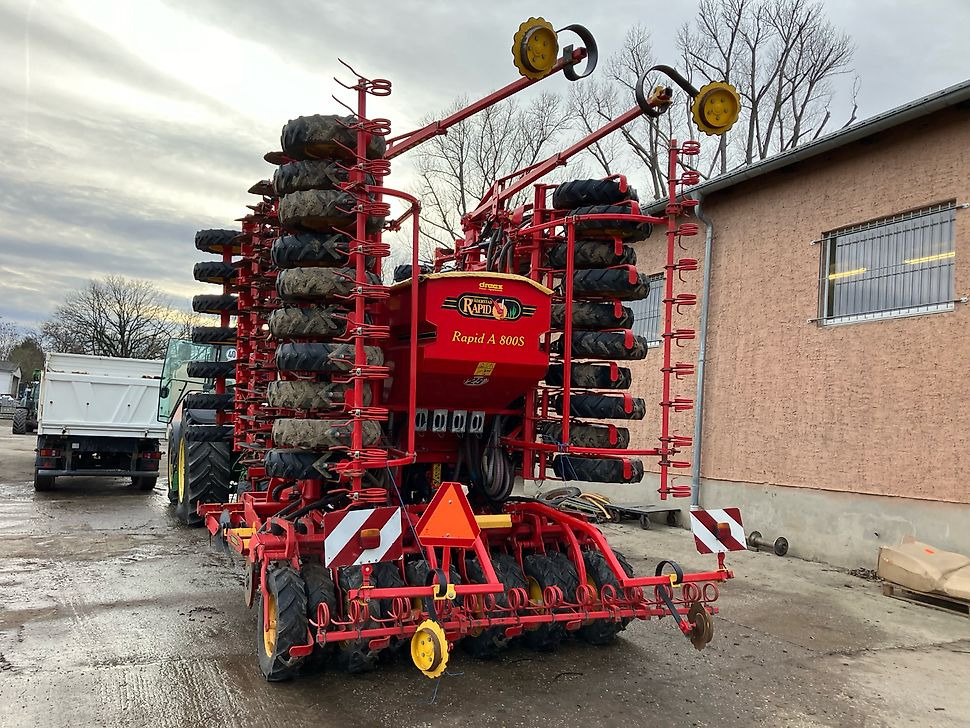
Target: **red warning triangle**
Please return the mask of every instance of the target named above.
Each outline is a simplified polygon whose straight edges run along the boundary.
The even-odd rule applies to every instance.
[[[432,546],[470,548],[478,537],[480,530],[470,505],[459,483],[453,482],[444,482],[438,489],[416,526],[417,535],[421,545],[428,548]]]

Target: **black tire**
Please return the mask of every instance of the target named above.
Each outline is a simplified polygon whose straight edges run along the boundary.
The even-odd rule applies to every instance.
[[[638,200],[636,190],[625,184],[622,189],[619,179],[580,179],[564,182],[557,186],[553,193],[552,200],[553,207],[559,209],[571,209],[586,205],[605,205],[617,203],[629,200]]]
[[[310,190],[288,194],[280,200],[279,215],[280,225],[288,230],[299,231],[319,231],[332,232],[334,228],[347,228],[355,224],[356,216],[357,199],[352,193],[336,190]],[[367,216],[366,231],[372,233],[379,231],[383,225],[385,217]]]
[[[581,270],[574,273],[573,295],[577,297],[591,296],[602,297],[627,301],[647,298],[650,286],[648,276],[644,274],[639,274],[633,266],[621,266],[615,268]]]
[[[192,343],[223,345],[235,345],[237,338],[237,327],[231,327],[201,326],[197,326],[192,328],[191,339]]]
[[[35,473],[33,482],[35,491],[41,492],[50,491],[55,488],[55,476],[42,476]]]
[[[369,648],[368,639],[338,641],[335,653],[336,662],[346,672],[356,674],[371,671],[377,666],[378,655]],[[398,570],[396,564],[390,563],[375,564],[371,582],[378,587],[403,587],[405,583]],[[344,594],[351,588],[359,588],[362,583],[361,567],[354,566],[341,569],[338,578],[340,587]],[[385,618],[389,616],[392,600],[372,600],[370,604],[371,616],[377,618]],[[368,622],[363,628],[376,626],[374,622]]]
[[[281,418],[274,420],[272,427],[272,435],[274,443],[286,447],[307,450],[326,450],[336,447],[350,447],[354,421],[350,419],[335,419],[331,420],[313,419],[297,419]],[[363,423],[363,447],[373,447],[381,441],[381,427],[376,421],[366,420]]]
[[[186,369],[187,377],[203,379],[226,378],[231,378],[235,376],[235,361],[216,362],[200,361],[187,362]]]
[[[329,159],[289,162],[278,167],[274,173],[272,183],[275,194],[280,197],[293,192],[317,189],[339,189],[339,185],[349,180],[349,174],[347,170],[336,162]]]
[[[281,147],[284,154],[293,159],[354,159],[357,141],[357,131],[352,127],[358,120],[353,116],[319,115],[299,117],[289,121],[283,128],[281,134]],[[368,158],[381,158],[386,148],[386,142],[382,136],[371,135],[366,149]]]
[[[647,356],[648,346],[646,338],[631,334],[628,340],[626,332],[620,331],[575,331],[572,336],[571,354],[573,358],[586,358],[625,361],[642,360]],[[564,336],[559,336],[552,344],[551,351],[558,354],[563,354],[563,348]]]
[[[264,456],[264,464],[267,476],[295,480],[318,479],[328,477],[328,473],[322,472],[313,466],[317,463],[326,464],[330,453],[321,453],[290,449],[269,449]]]
[[[578,447],[624,449],[629,448],[630,433],[627,428],[571,421],[569,429],[570,444]],[[562,424],[558,421],[539,422],[537,429],[539,433],[545,436],[551,443],[562,443]]]
[[[260,669],[265,679],[269,682],[288,680],[294,676],[303,660],[299,658],[291,658],[289,652],[292,647],[306,644],[308,631],[306,586],[299,573],[289,565],[271,564],[267,570],[267,588],[272,601],[276,637],[270,638],[264,634],[262,595],[257,599],[257,652]]]
[[[232,409],[234,401],[234,397],[233,393],[191,393],[185,395],[183,399],[185,409],[203,409],[220,411],[224,411]]]
[[[624,328],[632,327],[634,319],[633,311],[628,307],[620,307],[619,316],[613,303],[598,303],[574,301],[572,305],[572,325],[575,330],[596,331],[607,329]],[[565,304],[553,304],[552,309],[551,326],[555,329],[563,329],[565,325]]]
[[[631,386],[632,376],[630,368],[621,367],[613,367],[605,364],[579,363],[573,362],[571,366],[570,387],[593,389],[613,389],[618,390],[627,389]],[[564,364],[551,364],[545,378],[547,385],[560,387],[564,385]]]
[[[193,425],[186,426],[184,436],[187,442],[227,443],[232,441],[234,429],[232,425]]]
[[[343,336],[346,331],[346,322],[347,310],[337,306],[322,307],[311,306],[302,308],[292,307],[275,309],[269,316],[268,325],[270,334],[277,339],[325,339]]]
[[[302,233],[294,235],[286,235],[276,239],[272,247],[272,260],[275,267],[283,269],[318,266],[325,267],[346,265],[349,257],[349,237],[338,233]]]
[[[302,565],[301,573],[304,581],[307,603],[307,617],[309,621],[316,622],[319,604],[326,604],[332,618],[337,618],[337,598],[335,585],[331,577],[330,570],[318,562],[310,562]],[[315,643],[313,651],[306,661],[309,665],[315,668],[323,667],[333,648]]]
[[[353,385],[347,383],[298,381],[276,381],[268,383],[267,400],[270,407],[307,410],[331,410],[344,408],[346,392],[353,390]],[[369,406],[371,399],[371,391],[368,387],[364,392],[364,405]]]
[[[284,343],[277,346],[276,357],[277,368],[284,371],[311,371],[316,372],[347,371],[354,367],[354,345],[349,343]],[[366,347],[367,364],[379,366],[384,364],[383,351],[374,345]]]
[[[395,267],[393,273],[393,280],[395,283],[409,280],[412,276],[412,268],[411,264],[403,264]],[[423,275],[430,274],[433,269],[429,266],[423,265],[419,265],[419,275]]]
[[[523,558],[523,569],[531,592],[535,591],[537,586],[538,593],[530,593],[531,599],[535,602],[542,604],[540,593],[549,586],[557,586],[562,589],[565,600],[575,599],[575,585],[571,592],[567,591],[570,585],[568,577],[563,575],[558,564],[547,555],[535,554]],[[550,651],[557,647],[566,635],[566,630],[561,622],[540,623],[535,629],[523,631],[524,642],[531,648],[542,651]]]
[[[553,461],[553,470],[556,475],[567,481],[573,481],[603,483],[639,483],[643,477],[643,467],[642,462],[638,460],[569,456],[557,456]]]
[[[193,311],[198,313],[215,314],[229,313],[235,315],[238,310],[238,299],[235,295],[225,294],[217,294],[215,295],[205,294],[194,296],[192,302]]]
[[[583,393],[571,394],[570,409],[570,415],[579,418],[621,420],[641,420],[645,416],[646,406],[643,399],[624,395],[614,395]],[[562,414],[562,395],[553,395],[549,401],[557,413]]]
[[[647,222],[613,219],[591,219],[587,220],[575,220],[575,230],[584,237],[607,238],[617,237],[624,241],[633,242],[644,240],[648,238],[652,231],[652,225]],[[570,216],[591,215],[620,215],[641,214],[638,206],[634,203],[584,206],[573,209]]]
[[[504,592],[494,595],[497,606],[508,609],[508,593],[513,587],[527,590],[528,586],[525,576],[515,558],[507,554],[492,554],[491,558],[492,566],[496,576],[505,588]],[[461,642],[463,649],[475,658],[486,659],[494,657],[508,645],[504,627],[492,627],[482,630],[479,634],[466,636]],[[477,559],[469,557],[465,561],[467,576],[470,583],[481,584],[486,582],[484,571]]]
[[[195,236],[195,247],[201,251],[221,255],[227,250],[234,254],[240,253],[240,244],[237,240],[241,233],[237,230],[217,229],[199,230]]]
[[[195,264],[193,270],[193,276],[195,280],[202,282],[217,284],[224,284],[234,282],[238,275],[238,270],[233,264],[221,261],[204,261]]]
[[[196,513],[197,503],[225,503],[228,499],[230,488],[231,466],[231,446],[226,442],[192,441],[185,437],[185,463],[179,463],[180,475],[177,515],[182,522],[191,527],[203,526],[203,518]]]
[[[154,490],[157,482],[157,476],[142,476],[132,478],[132,486],[139,490],[148,492]]]
[[[425,586],[430,572],[430,567],[428,563],[425,559],[413,559],[405,563],[405,580],[408,586]],[[454,565],[452,565],[448,575],[449,583],[457,585],[462,583],[460,576]],[[426,599],[421,599],[424,609],[430,613]],[[458,603],[460,600],[456,597],[453,602]]]
[[[349,268],[294,268],[281,271],[276,280],[276,289],[281,299],[288,300],[312,300],[331,299],[348,296],[356,287],[354,270]],[[381,285],[381,280],[376,274],[368,272],[366,276],[369,285]]]
[[[586,551],[583,555],[588,579],[592,580],[597,590],[597,602],[604,586],[609,585],[615,589],[618,595],[622,596],[622,591],[619,586],[619,582],[609,565],[604,555],[597,551]],[[577,635],[589,643],[595,645],[608,645],[615,641],[617,634],[624,629],[629,622],[629,618],[618,620],[600,619],[593,620],[579,628]],[[633,568],[621,553],[614,550],[614,555],[625,573],[629,577],[633,577],[634,573]]]
[[[629,246],[623,246],[620,255],[616,254],[612,241],[594,240],[577,240],[574,245],[574,268],[578,269],[591,268],[600,268],[626,264],[635,265],[637,257],[633,248]],[[550,266],[564,270],[567,265],[567,258],[568,244],[562,244],[550,248],[548,255],[548,262]]]
[[[27,417],[28,413],[27,409],[21,408],[16,408],[14,412],[12,420],[11,432],[15,435],[22,435],[27,433]]]

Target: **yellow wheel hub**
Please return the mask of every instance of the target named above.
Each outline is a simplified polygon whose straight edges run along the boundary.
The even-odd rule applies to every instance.
[[[732,85],[722,82],[712,82],[702,87],[693,101],[691,109],[693,120],[699,130],[709,135],[718,136],[724,134],[732,127],[739,117],[741,107],[739,94]]]
[[[268,657],[272,657],[275,647],[277,639],[277,606],[275,597],[271,594],[267,598],[268,625],[267,627],[264,621],[263,638],[264,649]]]
[[[557,62],[559,49],[557,35],[551,24],[543,18],[532,17],[521,24],[513,39],[512,51],[514,62],[521,75],[536,80],[548,75]]]
[[[177,460],[177,466],[179,470],[178,475],[178,502],[181,503],[184,497],[187,471],[186,455],[185,450],[185,440],[182,436],[179,441],[179,446]]]
[[[439,624],[429,619],[422,622],[412,637],[410,645],[411,657],[414,664],[427,678],[438,678],[445,670],[449,657],[447,637]]]

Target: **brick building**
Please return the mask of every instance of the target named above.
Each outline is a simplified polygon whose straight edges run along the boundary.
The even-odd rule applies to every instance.
[[[958,262],[957,241],[970,240],[970,80],[693,188],[709,233],[686,239],[685,257],[704,258],[706,244],[711,250],[702,389],[694,390],[700,377],[680,383],[679,395],[703,399],[693,412],[676,416],[681,434],[695,434],[694,416],[699,414],[699,472],[694,473],[701,506],[741,505],[747,528],[789,538],[794,555],[847,565],[874,564],[878,545],[898,543],[905,534],[970,554],[970,308],[964,305],[970,290],[970,266]],[[639,389],[651,404],[659,401],[658,351],[636,367]],[[662,238],[654,236],[637,247],[639,270],[660,273],[663,263]],[[655,338],[661,296],[655,295],[637,307],[637,332]],[[702,347],[702,306],[694,306],[674,324],[698,329],[698,337],[681,358],[696,361]],[[634,429],[634,447],[653,447],[658,429],[654,411]],[[698,271],[681,290],[702,293],[704,277]]]

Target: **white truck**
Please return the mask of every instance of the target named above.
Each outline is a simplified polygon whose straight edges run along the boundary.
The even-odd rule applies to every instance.
[[[163,361],[53,353],[48,356],[41,378],[39,398],[34,486],[37,491],[52,490],[56,477],[79,476],[118,476],[130,478],[132,486],[150,492],[156,484],[160,459],[159,440],[165,437],[165,425],[156,418]]]

